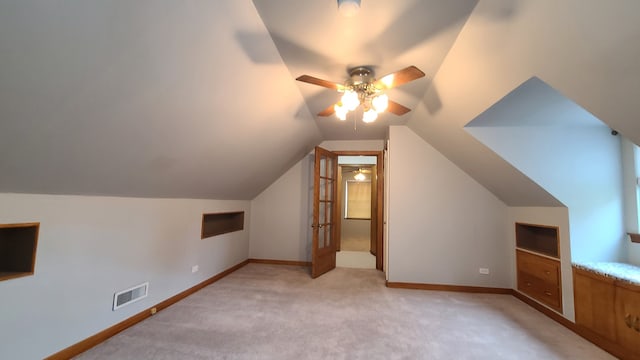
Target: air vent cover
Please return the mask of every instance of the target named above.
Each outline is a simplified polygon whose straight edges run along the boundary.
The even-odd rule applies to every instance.
[[[149,282],[144,283],[125,290],[121,291],[114,294],[113,305],[113,309],[114,311],[124,306],[140,300],[146,297],[148,294]]]

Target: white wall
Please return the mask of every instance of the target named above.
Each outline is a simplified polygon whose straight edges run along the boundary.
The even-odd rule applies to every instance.
[[[0,194],[0,223],[41,222],[34,276],[0,282],[0,320],[0,359],[32,359],[43,358],[101,331],[214,275],[247,259],[249,242],[248,226],[250,217],[248,201],[232,201],[71,196]],[[232,211],[245,210],[245,230],[200,240],[201,213]],[[145,282],[150,281],[149,297],[113,312],[111,308],[114,292]],[[199,272],[191,274],[192,265],[199,265]]]
[[[301,261],[311,261],[311,239],[313,176],[313,154],[308,154],[260,194],[251,201],[251,235],[249,258]],[[323,141],[319,146],[332,151],[381,151],[384,147],[384,140],[363,140],[359,141]]]
[[[571,261],[626,261],[623,215],[621,155],[619,137],[612,136],[607,126],[573,126],[569,127],[527,126],[508,126],[504,127],[479,127],[467,128],[471,133],[512,164],[568,207],[569,211],[571,252]]]
[[[517,288],[517,278],[515,260],[515,223],[519,222],[544,225],[555,226],[559,227],[560,254],[561,262],[561,273],[563,308],[563,315],[574,322],[574,310],[573,287],[571,263],[569,233],[569,220],[568,209],[565,207],[510,207],[508,210],[508,225],[509,229],[508,234],[511,252],[513,254],[511,266],[512,270],[512,280],[513,288]]]
[[[390,126],[389,166],[390,174],[389,204],[388,275],[389,281],[496,287],[512,288],[512,259],[514,255],[506,234],[507,224],[507,206],[432,147],[410,129],[404,126]],[[479,267],[490,268],[490,275],[479,275]]]
[[[312,203],[310,197],[313,191],[313,180],[312,155],[307,155],[250,202],[252,215],[250,228],[253,235],[250,242],[249,253],[249,258],[300,261],[310,261],[311,249],[311,240],[307,233],[311,225],[310,208]]]
[[[640,230],[639,223],[639,214],[638,209],[639,205],[638,186],[637,179],[639,178],[640,166],[640,161],[638,152],[636,146],[631,141],[624,137],[621,137],[622,166],[623,170],[623,181],[624,201],[625,231],[637,234]],[[640,266],[640,244],[632,243],[627,237],[627,262],[633,264]]]

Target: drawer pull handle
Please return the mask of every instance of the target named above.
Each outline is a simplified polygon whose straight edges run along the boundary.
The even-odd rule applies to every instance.
[[[550,275],[551,274],[550,271],[545,271],[545,272],[546,275]]]
[[[631,316],[630,314],[626,314],[625,317],[625,323],[628,328],[631,328],[632,327],[632,323]]]
[[[545,291],[544,294],[548,296],[552,296],[552,293],[548,291]]]
[[[526,284],[527,287],[530,287],[531,285],[530,281],[529,283],[528,281]]]

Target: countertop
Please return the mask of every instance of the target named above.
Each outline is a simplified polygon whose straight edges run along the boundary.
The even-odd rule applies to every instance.
[[[604,276],[631,283],[640,286],[640,266],[625,263],[611,262],[574,262],[573,265],[577,268],[593,272]]]

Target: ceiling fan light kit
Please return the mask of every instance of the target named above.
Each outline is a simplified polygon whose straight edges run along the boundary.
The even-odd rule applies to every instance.
[[[351,17],[355,15],[356,15],[360,8],[361,1],[359,0],[337,0],[338,8],[339,13],[343,16],[347,17]]]
[[[403,115],[411,110],[397,103],[390,101],[388,95],[384,91],[425,76],[425,74],[414,65],[383,77],[379,80],[375,79],[373,69],[366,66],[359,66],[349,70],[349,78],[344,85],[306,75],[299,76],[296,80],[332,89],[343,93],[339,102],[320,112],[318,116],[328,116],[335,113],[338,119],[344,121],[350,111],[355,111],[361,104],[363,108],[363,122],[368,123],[374,122],[379,114],[387,110],[397,115]]]

